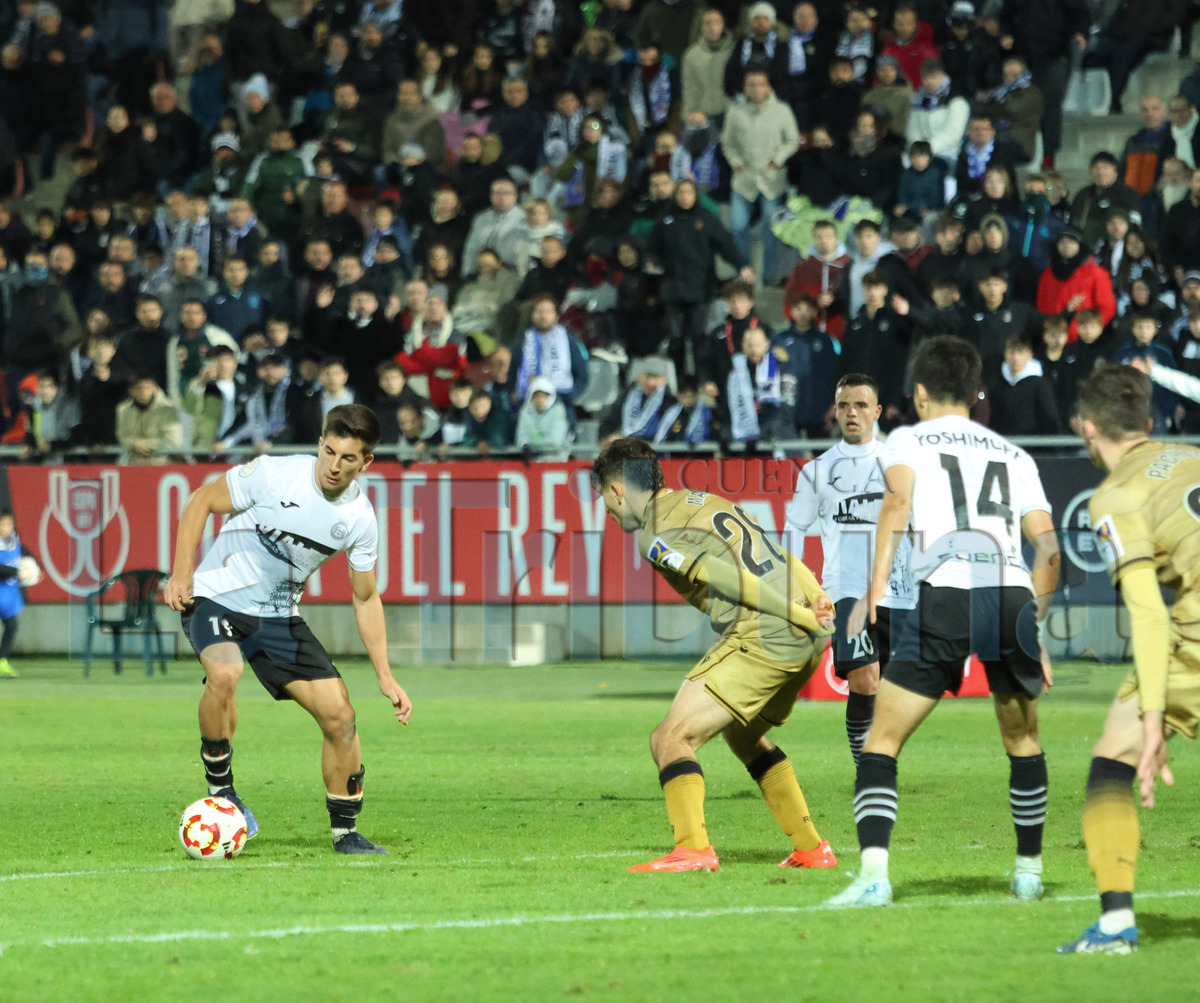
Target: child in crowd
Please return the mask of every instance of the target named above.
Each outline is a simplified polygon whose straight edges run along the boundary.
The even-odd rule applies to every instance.
[[[549,379],[539,376],[530,380],[527,395],[518,417],[514,444],[521,449],[529,449],[538,459],[567,459],[565,449],[573,438],[565,407],[558,399],[554,386]]]
[[[803,437],[823,438],[827,435],[826,418],[833,401],[832,389],[837,379],[840,345],[835,337],[818,329],[815,323],[818,311],[817,303],[811,295],[801,291],[784,307],[791,321],[789,327],[776,334],[771,340],[772,350],[790,379],[784,382],[785,403],[792,404],[796,431]]]
[[[477,389],[472,392],[468,406],[469,416],[461,445],[474,449],[482,455],[486,455],[493,450],[503,450],[512,446],[514,430],[511,415],[507,408],[497,404],[492,395],[486,389]]]
[[[447,446],[457,446],[462,444],[465,437],[469,418],[469,405],[473,390],[471,382],[464,377],[460,377],[453,381],[448,391],[449,405],[443,415],[441,432],[443,444]]]
[[[1158,340],[1159,323],[1152,313],[1139,313],[1133,319],[1131,340],[1122,345],[1113,353],[1111,360],[1114,364],[1127,365],[1135,358],[1149,358],[1156,364],[1171,368],[1176,365],[1174,355],[1169,348]],[[1180,405],[1178,396],[1160,385],[1154,384],[1151,403],[1152,434],[1161,435],[1173,429],[1177,421],[1176,410]]]
[[[1004,436],[1058,434],[1061,428],[1052,382],[1044,376],[1042,363],[1035,358],[1032,340],[1028,334],[1020,332],[1009,337],[1005,343],[1004,362],[1001,368],[1002,379],[994,384],[991,395],[991,427]]]
[[[913,216],[923,221],[942,210],[946,206],[945,195],[946,166],[942,160],[934,158],[929,142],[921,140],[912,143],[909,149],[910,165],[902,171],[897,192],[897,203],[893,209],[894,216]]]

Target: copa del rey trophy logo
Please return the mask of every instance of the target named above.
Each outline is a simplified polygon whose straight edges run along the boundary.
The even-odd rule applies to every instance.
[[[119,490],[119,474],[116,470],[102,471],[98,479],[71,479],[65,469],[50,472],[48,479],[49,502],[42,514],[39,526],[39,551],[46,573],[67,594],[82,597],[97,589],[103,581],[122,570],[129,552],[130,530],[128,517],[120,503]]]

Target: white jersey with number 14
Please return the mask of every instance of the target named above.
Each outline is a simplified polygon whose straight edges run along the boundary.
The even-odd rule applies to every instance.
[[[914,535],[910,566],[914,582],[926,582],[933,586],[959,588],[1017,586],[1033,591],[1031,576],[1022,556],[1021,519],[1031,511],[1051,512],[1035,463],[1028,453],[991,430],[964,417],[950,415],[893,430],[885,444],[880,460],[886,472],[898,464],[911,468],[914,474],[913,498],[910,528]]]

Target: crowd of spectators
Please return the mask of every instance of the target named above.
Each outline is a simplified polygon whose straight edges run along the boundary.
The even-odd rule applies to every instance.
[[[1192,0],[1112,4],[1099,26],[1084,0],[809,0],[777,6],[762,0],[298,0],[286,10],[264,0],[110,0],[0,3],[0,269],[3,442],[45,461],[81,446],[141,464],[313,441],[329,408],[355,400],[377,407],[388,444],[404,459],[438,458],[452,447],[565,456],[584,418],[600,438],[637,433],[658,442],[766,442],[827,435],[837,376],[862,371],[878,380],[886,425],[906,415],[906,357],[923,337],[956,332],[974,341],[986,365],[977,414],[1005,434],[1055,433],[1067,427],[1077,381],[1102,360],[1146,359],[1200,375],[1200,70],[1181,69],[1178,88],[1139,101],[1142,125],[1118,151],[1095,150],[1087,186],[1070,194],[1055,167],[1071,65],[1106,66],[1118,107],[1131,69],[1181,27],[1189,50]],[[1157,431],[1200,431],[1200,409],[1163,391],[1154,398]],[[815,214],[810,246],[789,247],[772,227],[797,197]],[[61,206],[23,211],[40,186],[57,184],[72,172]],[[781,287],[787,327],[773,331],[755,305]]]

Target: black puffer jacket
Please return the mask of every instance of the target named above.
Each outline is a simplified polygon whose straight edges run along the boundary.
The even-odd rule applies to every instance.
[[[718,217],[697,203],[691,209],[683,210],[677,205],[664,213],[651,230],[648,241],[648,253],[665,268],[660,293],[663,303],[702,304],[715,297],[717,286],[714,262],[718,255],[740,270],[748,264],[735,246],[731,234]]]

